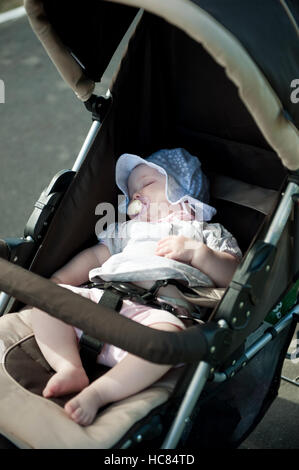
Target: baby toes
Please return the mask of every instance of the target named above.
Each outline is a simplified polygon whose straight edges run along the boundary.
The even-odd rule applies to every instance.
[[[65,412],[67,413],[69,417],[73,419],[72,417],[75,416],[79,416],[81,411],[83,411],[80,405],[80,402],[74,398],[66,403],[64,407]]]
[[[103,403],[101,402],[101,398],[93,386],[89,386],[82,391],[75,397],[65,404],[64,410],[70,418],[78,424],[85,426],[91,424],[95,417],[99,407],[103,406]]]
[[[64,406],[65,411],[69,417],[71,419],[78,424],[82,426],[86,426],[92,423],[94,416],[94,415],[89,412],[88,407],[84,406],[82,408],[80,401],[76,399],[76,397],[67,403],[66,402],[65,408]]]
[[[70,416],[73,421],[82,426],[87,426],[92,423],[93,417],[87,410],[85,410],[80,407],[78,407]]]
[[[76,422],[77,424],[81,424],[82,425],[85,421],[85,414],[84,410],[80,407],[79,407],[74,411],[72,412],[70,416],[72,420]]]

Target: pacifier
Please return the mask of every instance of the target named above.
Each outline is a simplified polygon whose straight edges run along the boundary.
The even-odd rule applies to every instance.
[[[141,196],[137,199],[135,199],[130,202],[128,206],[127,213],[128,216],[135,217],[142,214],[148,205],[149,199],[142,196]]]
[[[130,216],[134,216],[138,215],[141,211],[143,206],[141,201],[137,199],[131,202],[128,207],[127,214]]]

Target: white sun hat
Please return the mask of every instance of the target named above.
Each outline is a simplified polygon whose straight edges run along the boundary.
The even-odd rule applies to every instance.
[[[157,151],[149,157],[145,159],[133,154],[124,154],[120,156],[116,164],[116,184],[125,196],[125,200],[119,205],[118,209],[120,213],[126,213],[129,202],[129,195],[127,182],[131,172],[137,165],[146,164],[157,170],[162,174],[166,176],[165,195],[168,201],[172,204],[182,203],[184,209],[186,203],[194,210],[196,219],[199,220],[209,221],[216,213],[216,209],[209,205],[209,183],[207,178],[202,171],[200,160],[181,147],[176,149],[165,149]]]

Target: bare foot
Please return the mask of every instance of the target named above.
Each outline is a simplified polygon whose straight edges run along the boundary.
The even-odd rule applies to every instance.
[[[79,393],[79,394],[69,401],[66,404],[64,408],[69,417],[78,424],[83,426],[87,426],[92,423],[99,408],[107,403],[102,400],[100,395],[94,386],[90,385]]]
[[[45,398],[56,397],[68,394],[74,392],[78,392],[88,386],[89,380],[85,372],[85,370],[81,367],[71,367],[62,370],[53,375],[47,384],[42,393]]]

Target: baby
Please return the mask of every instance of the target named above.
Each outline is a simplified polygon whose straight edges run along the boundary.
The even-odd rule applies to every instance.
[[[182,149],[160,151],[145,160],[133,155],[125,154],[120,157],[116,166],[116,182],[126,196],[125,207],[118,208],[127,212],[130,220],[121,224],[112,224],[99,235],[100,243],[81,252],[51,277],[53,281],[96,302],[100,300],[103,291],[96,288],[89,289],[78,287],[89,279],[122,280],[144,285],[141,281],[146,281],[147,287],[151,286],[154,280],[172,278],[184,280],[190,285],[213,285],[224,287],[228,285],[241,257],[241,253],[234,238],[219,224],[206,223],[216,211],[206,203],[208,188],[207,180],[201,170],[199,160]],[[78,339],[83,332],[33,307],[31,314],[32,325],[38,345],[46,359],[55,372],[43,390],[43,396],[47,398],[78,392],[76,396],[67,402],[64,409],[68,416],[77,423],[84,426],[91,424],[99,408],[109,403],[123,399],[144,389],[162,377],[172,366],[155,364],[128,353],[112,345],[105,344],[96,361],[110,367],[109,371],[90,384],[79,355]],[[120,313],[147,326],[161,330],[175,332],[186,328],[184,322],[168,311],[124,300]],[[160,288],[159,295],[164,299],[180,301],[180,292],[173,285]]]

